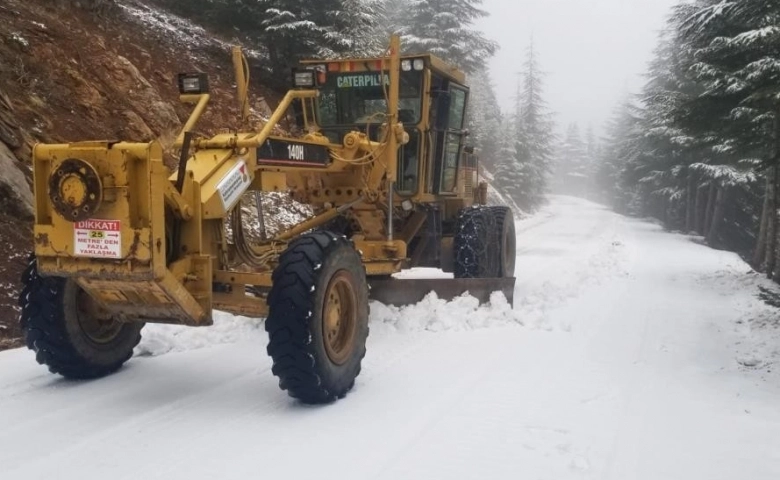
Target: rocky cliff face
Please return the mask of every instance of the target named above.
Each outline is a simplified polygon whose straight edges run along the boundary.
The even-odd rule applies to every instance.
[[[17,315],[16,300],[19,278],[31,246],[32,206],[30,156],[35,142],[64,142],[106,139],[136,141],[173,138],[189,113],[189,107],[179,104],[175,79],[178,72],[203,71],[209,73],[212,90],[212,103],[198,131],[209,133],[217,129],[238,127],[228,41],[216,38],[198,26],[139,1],[119,0],[109,9],[96,0],[4,0],[0,5],[0,246],[0,348],[15,344]],[[262,102],[253,106],[258,111],[267,111],[268,107]],[[255,85],[253,99],[263,99]]]

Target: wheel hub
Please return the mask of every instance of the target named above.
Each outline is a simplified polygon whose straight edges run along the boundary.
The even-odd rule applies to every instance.
[[[77,309],[76,314],[79,325],[86,336],[95,343],[100,344],[105,344],[110,342],[118,336],[122,328],[122,323],[115,320],[102,308],[83,290],[79,290],[77,297]]]
[[[326,290],[325,295],[323,313],[323,338],[326,352],[330,360],[334,363],[340,365],[348,360],[354,349],[354,341],[356,336],[357,318],[357,300],[350,274],[343,270],[336,273],[331,280]]]
[[[63,161],[49,177],[49,195],[53,209],[68,221],[75,222],[87,219],[99,209],[102,201],[102,184],[98,172],[91,164],[79,159],[70,158]]]

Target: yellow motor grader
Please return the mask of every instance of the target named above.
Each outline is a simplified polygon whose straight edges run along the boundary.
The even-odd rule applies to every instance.
[[[290,395],[307,403],[324,403],[342,397],[352,388],[366,350],[370,299],[397,305],[416,302],[431,290],[448,299],[467,291],[485,301],[496,290],[513,299],[515,249],[514,217],[508,207],[486,207],[486,185],[478,183],[476,155],[466,143],[465,116],[469,93],[464,74],[431,55],[401,56],[399,36],[392,37],[388,52],[376,58],[304,61],[293,73],[293,86],[260,131],[222,133],[207,139],[192,133],[209,100],[207,75],[200,73],[178,75],[181,101],[196,105],[173,146],[181,152],[178,169],[172,172],[164,165],[162,144],[100,141],[36,145],[33,158],[35,205],[34,252],[22,279],[21,322],[27,345],[50,371],[70,378],[95,378],[114,372],[131,357],[145,322],[208,327],[215,309],[265,320],[273,372]],[[270,237],[252,241],[247,232],[240,201],[251,192],[275,192],[312,207],[313,216]],[[248,64],[237,47],[233,52],[242,118],[248,116]],[[400,280],[392,275],[412,267],[434,267],[453,274],[453,278]],[[272,135],[284,118],[294,118],[303,133],[297,137]]]

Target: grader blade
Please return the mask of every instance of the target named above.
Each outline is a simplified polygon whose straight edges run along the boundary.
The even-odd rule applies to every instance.
[[[371,287],[370,298],[388,305],[401,306],[418,303],[431,292],[435,292],[438,298],[449,301],[466,293],[478,299],[481,304],[489,303],[492,292],[502,292],[509,303],[513,305],[515,277],[503,278],[426,279],[368,279]]]

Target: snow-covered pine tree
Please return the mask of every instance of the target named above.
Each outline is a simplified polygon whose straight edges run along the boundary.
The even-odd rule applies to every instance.
[[[599,146],[592,125],[589,124],[586,130],[585,136],[586,150],[587,155],[591,164],[592,164],[594,159],[598,156],[598,152]]]
[[[718,105],[721,119],[712,147],[714,155],[720,159],[714,170],[710,165],[707,171],[718,176],[716,180],[724,204],[729,200],[740,205],[736,211],[748,218],[761,217],[757,245],[754,254],[754,265],[764,267],[775,279],[780,279],[780,269],[777,264],[780,231],[777,227],[779,219],[772,213],[777,211],[777,184],[776,165],[780,155],[780,50],[777,45],[780,38],[780,3],[755,0],[746,0],[739,2],[721,2],[699,0],[680,26],[681,36],[695,48],[697,60],[692,69],[696,79],[703,87],[702,101]],[[744,235],[755,223],[729,217],[723,220],[731,232],[739,236],[740,243],[753,241],[752,235]],[[762,176],[765,182],[763,206],[750,200],[756,190],[755,179]]]
[[[541,204],[547,189],[551,167],[554,139],[554,123],[543,96],[543,73],[540,69],[533,41],[527,51],[519,86],[515,117],[516,160],[519,165],[521,175],[520,195],[516,200],[522,209],[533,210]]]
[[[407,5],[406,17],[396,15],[403,41],[404,53],[430,53],[454,64],[467,73],[471,73],[484,70],[488,59],[494,54],[498,47],[497,43],[485,37],[483,33],[474,28],[475,21],[488,15],[486,11],[481,9],[482,0],[410,0]]]
[[[348,53],[352,56],[363,57],[378,55],[385,50],[388,45],[389,37],[383,28],[387,23],[387,14],[384,0],[339,0],[340,8],[327,11],[328,24],[332,24],[335,34],[336,48],[330,51],[321,51],[319,56],[337,56],[344,53]]]
[[[636,161],[642,143],[641,116],[643,112],[629,98],[618,104],[606,126],[606,136],[596,161],[595,176],[596,198],[622,214],[637,213],[631,209],[636,203],[636,184],[624,181],[624,174]]]
[[[499,139],[497,156],[494,169],[494,187],[501,193],[507,195],[516,202],[523,197],[523,193],[522,188],[525,183],[520,165],[517,161],[517,150],[516,133],[517,129],[512,118],[503,115],[499,130],[500,135]]]
[[[489,171],[494,172],[497,165],[503,135],[501,129],[502,121],[501,112],[489,71],[475,72],[472,76],[469,107],[467,114],[467,127],[471,134],[466,140],[477,148],[481,166],[485,166]]]
[[[758,199],[757,181],[762,166],[774,164],[778,143],[766,140],[780,138],[775,117],[778,107],[780,71],[777,64],[778,51],[776,34],[779,4],[757,0],[733,1],[699,0],[678,5],[669,19],[667,31],[662,37],[642,98],[644,107],[636,153],[624,166],[620,176],[624,190],[633,190],[639,214],[654,215],[673,227],[699,231],[712,245],[726,245],[744,252],[754,243],[761,203]],[[765,215],[760,237],[770,240],[776,237],[774,225],[778,222],[773,215]],[[763,248],[760,241],[755,258],[767,257],[770,271],[774,265],[775,246]],[[774,183],[764,201],[765,212],[774,211]]]
[[[257,3],[262,12],[259,25],[261,29],[260,38],[267,50],[272,67],[276,71],[289,71],[301,57],[329,57],[347,53],[351,55],[358,55],[376,49],[371,36],[365,37],[366,32],[374,31],[377,27],[372,5],[362,0],[320,0],[314,3],[304,0],[258,0]],[[366,37],[370,41],[366,45]]]
[[[388,33],[401,32],[402,29],[409,27],[411,15],[410,12],[413,4],[415,0],[383,0],[383,9],[386,23],[384,33]]]
[[[194,0],[186,2],[175,0],[157,0],[173,11],[198,21],[226,34],[240,36],[241,40],[267,55],[269,61],[263,63],[263,68],[271,71],[263,80],[269,86],[282,89],[288,86],[290,69],[302,58],[327,57],[337,55],[364,55],[377,53],[387,41],[383,30],[383,0],[321,0],[314,2],[303,0]]]
[[[576,123],[571,123],[567,130],[563,143],[556,149],[554,165],[553,184],[555,190],[559,192],[582,197],[586,197],[590,179],[590,158],[588,154],[587,145],[581,137],[579,127]]]

